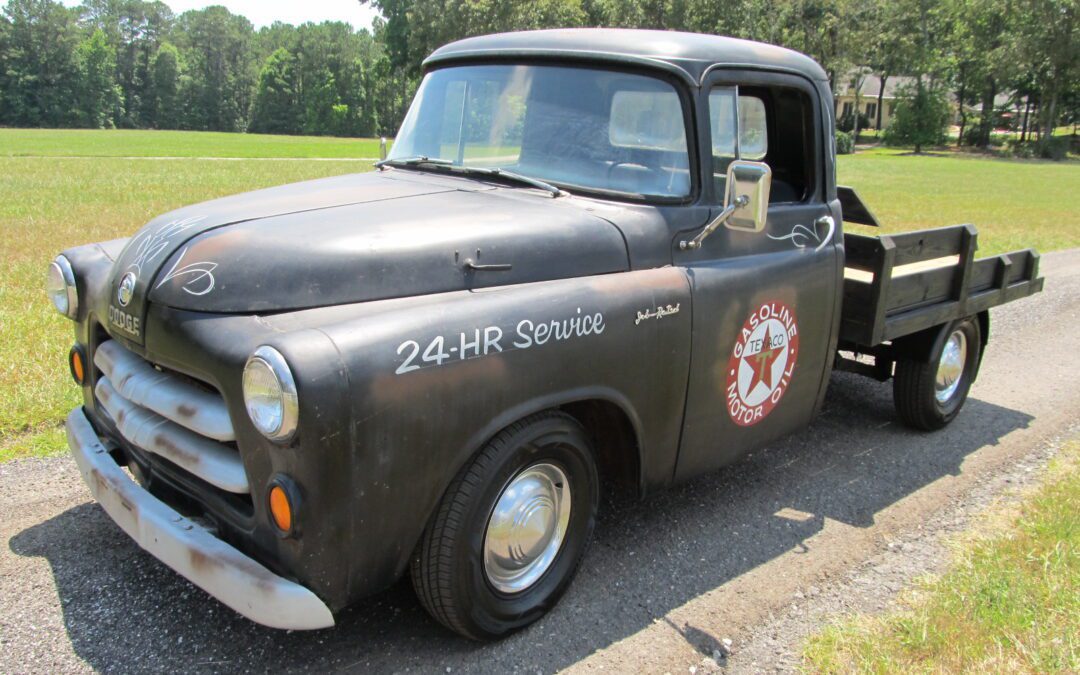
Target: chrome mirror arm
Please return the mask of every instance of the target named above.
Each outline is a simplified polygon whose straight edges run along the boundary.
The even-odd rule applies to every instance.
[[[719,215],[705,226],[699,234],[690,241],[680,241],[680,250],[692,250],[700,248],[704,240],[733,215],[735,211],[747,205],[750,200],[748,195],[742,195],[735,198],[734,202],[723,209]]]

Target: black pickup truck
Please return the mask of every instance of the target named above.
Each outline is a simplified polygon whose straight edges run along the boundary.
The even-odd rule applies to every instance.
[[[421,602],[439,622],[472,639],[493,639],[538,619],[567,588],[590,540],[601,489],[626,488],[644,495],[725,465],[755,448],[806,426],[822,405],[831,372],[839,367],[893,382],[899,417],[925,431],[950,423],[965,401],[987,344],[990,307],[1041,291],[1037,255],[1030,250],[978,260],[975,228],[963,226],[878,237],[844,234],[842,222],[876,223],[852,190],[835,185],[834,103],[824,71],[805,55],[768,45],[714,36],[647,31],[562,30],[493,35],[448,44],[426,59],[424,78],[388,157],[374,171],[258,191],[186,207],[154,219],[131,238],[71,248],[51,263],[47,288],[56,308],[75,323],[69,364],[85,400],[67,419],[69,445],[95,499],[140,546],[236,611],[264,625],[304,630],[333,626],[333,612],[410,574]]]

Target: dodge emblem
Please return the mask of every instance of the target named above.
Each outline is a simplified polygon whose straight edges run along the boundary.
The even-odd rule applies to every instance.
[[[123,276],[119,284],[117,292],[117,299],[120,306],[125,307],[128,305],[132,298],[136,282],[136,276],[132,271]]]

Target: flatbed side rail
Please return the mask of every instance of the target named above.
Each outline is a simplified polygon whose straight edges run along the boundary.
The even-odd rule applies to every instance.
[[[1031,249],[975,260],[978,233],[973,225],[968,224],[878,237],[845,233],[846,268],[841,340],[862,346],[869,347],[982,311],[1042,290],[1043,279],[1038,277],[1039,255]]]

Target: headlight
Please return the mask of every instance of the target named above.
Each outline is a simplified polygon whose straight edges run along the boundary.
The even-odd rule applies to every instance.
[[[298,413],[298,402],[295,382],[284,358],[277,350],[267,346],[261,346],[254,352],[245,365],[242,386],[246,408],[250,418],[257,429],[268,438],[277,442],[289,441],[296,429]]]
[[[74,275],[70,264],[66,257],[60,255],[50,265],[47,273],[46,290],[49,297],[57,311],[66,316],[73,319],[77,316],[78,308],[78,298]]]

